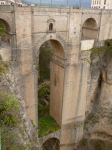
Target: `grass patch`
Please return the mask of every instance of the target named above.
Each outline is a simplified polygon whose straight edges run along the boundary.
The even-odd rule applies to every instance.
[[[38,105],[38,113],[39,117],[43,117],[46,116],[44,117],[49,116],[49,105],[45,105],[45,106],[41,103],[43,102],[39,102]]]
[[[45,117],[39,118],[38,122],[39,120],[39,137],[41,137],[49,134],[54,132],[55,131],[59,130],[60,128],[58,124],[56,122],[51,116],[49,116]]]

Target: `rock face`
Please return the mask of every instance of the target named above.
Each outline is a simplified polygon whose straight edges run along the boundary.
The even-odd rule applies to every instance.
[[[105,46],[105,51],[99,54],[92,55],[92,63],[90,66],[90,70],[88,78],[88,86],[86,112],[86,118],[84,124],[84,138],[88,139],[84,147],[80,146],[79,147],[78,149],[85,150],[85,149],[89,150],[93,149],[92,150],[109,150],[108,148],[109,145],[112,146],[111,139],[112,141],[112,52],[108,49]],[[100,147],[99,149],[98,149],[98,145],[95,143],[99,143]],[[105,146],[104,145],[101,149],[102,143],[101,145],[102,141]]]
[[[1,76],[0,77],[0,89],[8,90],[9,91],[17,97],[20,104],[20,107],[17,125],[11,129],[11,131],[13,130],[16,134],[17,132],[18,138],[18,142],[24,146],[26,150],[33,149],[34,149],[38,150],[39,148],[38,133],[36,129],[33,124],[33,123],[27,114],[25,102],[22,97],[20,97],[17,91],[18,83],[14,74],[15,73],[11,66],[10,65],[8,73],[4,74]]]
[[[4,42],[4,44],[3,42],[0,46],[0,54],[2,57],[3,61],[10,61],[11,59],[11,48],[9,44],[8,46],[8,44]]]

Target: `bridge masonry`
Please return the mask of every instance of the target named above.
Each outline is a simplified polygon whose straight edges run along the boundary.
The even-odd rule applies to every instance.
[[[81,37],[92,38],[94,41],[94,46],[101,46],[104,44],[104,40],[108,39],[112,39],[112,10],[105,10],[79,9],[74,9],[71,7],[67,8],[55,7],[32,7],[29,5],[26,7],[9,6],[3,5],[5,6],[0,6],[0,20],[4,23],[6,30],[7,35],[10,37],[10,43],[12,51],[11,55],[12,59],[15,69],[18,69],[17,78],[20,79],[20,84],[18,90],[20,94],[24,99],[26,103],[27,108],[27,112],[34,124],[38,127],[38,110],[37,106],[38,100],[37,86],[38,72],[36,69],[36,64],[38,63],[39,55],[39,49],[42,44],[50,39],[53,49],[53,54],[51,60],[51,82],[50,109],[50,113],[61,127],[60,136],[60,150],[65,150],[69,146],[69,150],[73,149],[75,144],[81,140],[83,136],[83,125],[85,117],[86,107],[86,97],[88,84],[87,83],[88,76],[90,67],[89,63],[85,62],[81,62]],[[51,22],[53,25],[53,29],[49,31],[49,25]],[[91,43],[85,41],[86,45]],[[85,22],[89,19],[90,19],[86,24]]]

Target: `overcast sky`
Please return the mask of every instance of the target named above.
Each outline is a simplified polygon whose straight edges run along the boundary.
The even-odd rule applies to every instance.
[[[59,4],[60,5],[61,4],[66,5],[67,4],[67,0],[52,0],[53,4]],[[91,1],[93,0],[82,0],[82,5],[86,6],[90,6],[91,5]],[[73,5],[76,4],[74,5],[79,4],[79,0],[69,0],[69,5]],[[42,3],[46,3],[47,4],[51,3],[51,0],[41,0]],[[40,0],[28,0],[29,2],[40,3]]]

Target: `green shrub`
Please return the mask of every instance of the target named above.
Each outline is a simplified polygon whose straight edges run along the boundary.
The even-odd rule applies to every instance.
[[[43,106],[39,101],[38,106],[38,113],[39,117],[42,117],[50,115],[49,114],[49,105],[47,105]]]
[[[18,99],[15,98],[15,96],[8,92],[6,92],[0,91],[0,124],[3,125],[10,126],[14,126],[17,122],[17,117],[19,110],[20,106],[18,102]]]
[[[83,138],[79,143],[81,146],[85,147],[87,143],[87,139]]]
[[[16,125],[18,121],[19,123],[19,115],[20,105],[17,98],[9,92],[0,91],[0,122],[1,138],[1,146],[3,150],[6,150],[7,145],[6,138],[7,137],[9,141],[11,148],[11,150],[24,150],[26,149],[23,145],[18,142],[21,140],[17,140],[20,138],[19,137],[15,131],[13,130],[16,128],[14,128]]]
[[[8,68],[8,64],[6,62],[4,65],[5,68]]]
[[[41,89],[38,91],[38,94],[39,98],[43,98],[44,97],[46,92],[50,93],[50,87],[45,87]]]
[[[20,144],[18,140],[19,138],[17,134],[18,133],[16,133],[13,131],[8,131],[10,130],[6,127],[3,127],[1,130],[1,146],[2,150],[6,150],[7,145],[6,138],[7,136],[10,146],[11,146],[11,150],[25,150],[26,148],[21,144]]]

